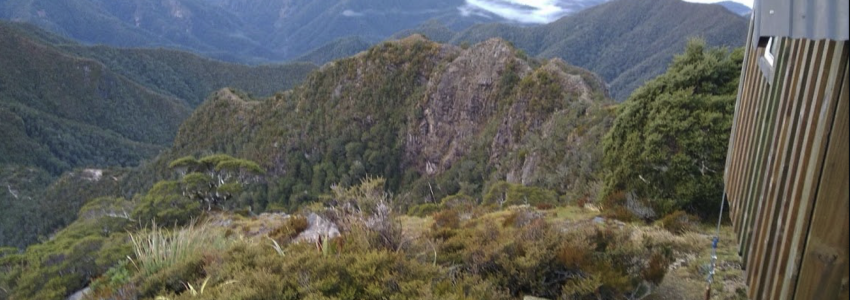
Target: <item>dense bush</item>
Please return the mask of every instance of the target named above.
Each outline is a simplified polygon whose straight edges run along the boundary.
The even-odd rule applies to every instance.
[[[619,107],[617,117],[612,128],[603,140],[604,151],[605,183],[603,197],[624,191],[629,196],[627,206],[631,208],[645,206],[654,210],[648,216],[662,216],[677,210],[681,210],[700,215],[710,214],[715,212],[721,198],[723,173],[743,53],[741,48],[731,52],[726,49],[706,49],[705,42],[700,40],[691,40],[684,53],[676,56],[666,73],[648,82]]]

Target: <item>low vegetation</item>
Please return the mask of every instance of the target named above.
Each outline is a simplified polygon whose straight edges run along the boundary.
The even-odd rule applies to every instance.
[[[328,220],[340,229],[341,236],[322,235],[318,241],[295,238],[310,225],[297,213],[264,234],[239,230],[254,219],[220,212],[197,224],[174,228],[165,226],[135,227],[120,212],[129,201],[103,198],[86,206],[75,223],[49,243],[0,258],[0,266],[5,272],[0,283],[10,299],[59,299],[91,282],[92,289],[86,299],[245,299],[512,299],[528,295],[551,298],[589,299],[631,297],[650,293],[662,283],[669,265],[679,257],[696,254],[700,250],[695,239],[709,239],[691,234],[676,236],[657,228],[607,221],[594,221],[590,212],[576,214],[573,208],[540,210],[524,205],[503,207],[461,205],[462,201],[446,201],[432,217],[401,217],[392,210],[394,197],[383,191],[383,179],[373,178],[347,189],[338,189],[326,199],[325,204],[302,211]],[[107,226],[108,231],[85,226]]]

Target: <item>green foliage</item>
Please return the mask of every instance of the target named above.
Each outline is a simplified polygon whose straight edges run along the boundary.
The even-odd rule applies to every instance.
[[[201,204],[182,195],[181,183],[174,181],[160,181],[144,195],[132,213],[133,218],[143,224],[153,223],[181,225],[189,224],[192,220],[197,218],[201,213]]]
[[[119,288],[130,282],[132,275],[129,268],[130,266],[129,260],[121,260],[115,265],[111,267],[100,277],[92,281],[90,287],[92,292],[96,294],[104,293],[109,290]]]
[[[243,190],[243,184],[259,181],[259,175],[266,173],[258,164],[250,160],[240,159],[224,154],[207,155],[197,160],[192,157],[184,157],[170,162],[169,167],[178,171],[182,176],[179,183],[182,195],[197,202],[200,207],[208,211],[222,207],[226,201],[240,194]]]
[[[338,61],[311,75],[303,86],[261,101],[247,99],[230,89],[220,91],[197,109],[181,128],[173,148],[138,172],[148,184],[170,177],[160,171],[171,162],[180,165],[191,163],[195,157],[221,152],[255,161],[268,172],[265,183],[243,189],[243,194],[230,200],[234,207],[251,207],[256,213],[271,208],[275,210],[295,210],[300,206],[319,199],[336,185],[346,189],[370,175],[386,178],[385,191],[405,194],[397,203],[404,212],[424,202],[437,202],[444,197],[461,193],[478,199],[493,182],[514,175],[522,169],[541,170],[523,173],[522,181],[571,198],[590,195],[595,197],[601,151],[599,144],[591,141],[606,131],[613,117],[605,106],[603,84],[591,73],[556,60],[542,65],[514,57],[506,61],[505,71],[493,88],[498,94],[481,94],[495,101],[492,112],[481,112],[480,130],[467,140],[456,141],[461,152],[448,170],[425,176],[413,143],[406,138],[415,133],[423,121],[429,83],[438,79],[443,69],[460,55],[459,49],[433,43],[418,37],[410,37],[403,40],[381,44],[358,56]],[[506,134],[501,127],[517,128],[510,135],[510,147],[494,140]],[[585,95],[572,86],[576,84],[599,89]],[[521,190],[519,197],[533,195],[536,190]],[[501,125],[504,119],[511,119],[513,124]],[[481,44],[467,50],[480,51]],[[145,190],[142,185],[127,190]],[[550,192],[542,198],[555,198]]]
[[[415,205],[409,208],[407,214],[413,216],[423,217],[428,216],[440,210],[441,206],[434,203],[424,203],[422,204]]]
[[[56,186],[68,186],[62,183],[49,187],[51,182],[65,172],[80,168],[130,167],[155,156],[171,143],[180,123],[189,115],[190,111],[212,92],[228,85],[240,88],[257,95],[268,95],[299,83],[315,66],[304,64],[250,67],[209,60],[188,53],[158,49],[118,49],[102,46],[85,46],[23,23],[0,22],[0,69],[16,71],[0,73],[0,135],[4,142],[0,144],[0,182],[5,188],[0,191],[0,245],[25,246],[73,221],[73,216],[85,201],[105,194],[96,188],[62,189],[58,194]],[[164,176],[140,183],[116,183],[131,188],[110,190],[108,195],[129,197],[136,193],[142,193]],[[113,174],[105,176],[97,185],[110,181],[114,183],[124,177]],[[77,9],[89,4],[65,8]],[[53,10],[54,6],[47,5],[44,9]]]
[[[22,249],[26,246],[46,237],[71,223],[77,218],[77,214],[87,201],[104,196],[121,195],[118,179],[123,177],[126,171],[118,169],[91,169],[75,170],[55,179],[43,170],[32,167],[0,164],[0,202],[0,245],[12,245]]]
[[[110,208],[120,207],[129,201],[121,199],[103,198],[95,201],[100,204],[87,205],[75,222],[55,235],[53,239],[44,243],[31,246],[22,254],[16,254],[0,258],[0,269],[7,270],[0,273],[0,286],[7,291],[9,299],[63,299],[71,293],[84,287],[88,281],[107,271],[111,266],[131,253],[131,249],[127,243],[126,231],[132,227],[132,222],[124,216],[111,213]]]
[[[150,229],[134,234],[130,234],[135,258],[132,262],[137,269],[139,276],[152,276],[161,270],[165,270],[177,265],[191,263],[189,258],[208,250],[226,248],[227,240],[217,231],[206,225],[195,226],[191,225],[182,229],[176,229],[170,232],[153,224]]]
[[[712,214],[719,203],[722,191],[722,177],[742,58],[742,48],[731,52],[725,49],[705,49],[705,42],[691,39],[685,52],[675,58],[668,71],[639,89],[624,103],[618,108],[619,113],[612,128],[603,141],[604,152],[605,182],[604,194],[609,195],[623,191],[635,195],[636,200],[662,215],[681,209],[700,215]]]

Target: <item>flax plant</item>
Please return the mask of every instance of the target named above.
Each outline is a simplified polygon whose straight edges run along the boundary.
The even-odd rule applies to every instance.
[[[135,255],[135,260],[131,260],[141,275],[148,276],[188,258],[192,255],[213,249],[224,249],[228,243],[227,239],[219,232],[209,226],[192,224],[181,229],[167,230],[153,224],[150,229],[139,233],[130,235]]]

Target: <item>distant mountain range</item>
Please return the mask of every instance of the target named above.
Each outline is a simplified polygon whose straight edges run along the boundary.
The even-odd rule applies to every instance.
[[[438,41],[459,45],[473,43],[496,37],[506,39],[530,55],[545,58],[557,57],[577,66],[585,68],[601,75],[609,85],[611,95],[618,100],[625,100],[632,91],[648,80],[664,72],[675,54],[682,51],[688,38],[697,37],[705,39],[709,46],[721,46],[738,47],[744,45],[748,21],[719,5],[708,5],[684,2],[677,0],[618,0],[596,6],[545,25],[530,27],[513,26],[505,24],[481,24],[457,33],[437,23],[427,23],[418,28],[401,32],[397,37],[415,33],[420,33]]]
[[[601,0],[561,0],[542,6],[519,5],[509,0],[431,0],[427,1],[353,0],[348,1],[326,0],[297,1],[293,0],[132,0],[122,1],[100,0],[0,0],[0,18],[33,23],[41,27],[87,43],[127,47],[165,47],[190,50],[218,59],[243,62],[261,62],[291,60],[339,38],[354,36],[373,44],[401,30],[415,27],[428,20],[436,20],[455,30],[461,30],[477,23],[494,22],[536,22],[547,21],[605,1]]]
[[[752,13],[752,8],[749,7],[740,3],[732,1],[724,1],[720,2],[714,3],[720,5],[737,14],[743,16],[747,15],[751,13]]]

